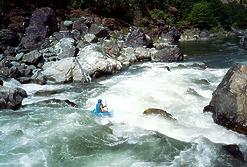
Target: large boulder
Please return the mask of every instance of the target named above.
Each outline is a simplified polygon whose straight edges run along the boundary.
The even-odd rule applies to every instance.
[[[213,95],[209,105],[204,108],[204,112],[209,111],[213,113],[213,118],[216,123],[238,132],[245,134],[247,134],[247,65],[236,65],[230,68],[217,88],[213,93]]]
[[[151,37],[144,33],[138,28],[134,27],[133,27],[131,28],[130,29],[128,35],[127,35],[125,43],[126,43],[126,46],[133,47],[140,47],[145,46],[149,48],[153,47],[153,41]]]
[[[78,19],[73,23],[73,29],[78,30],[83,36],[88,33],[89,29],[89,28],[93,22],[93,19],[89,17],[82,17]]]
[[[65,58],[55,62],[50,62],[46,64],[42,67],[45,69],[41,72],[47,77],[47,79],[60,83],[72,81],[87,81],[90,77],[97,76],[114,73],[118,71],[122,68],[121,63],[114,59],[107,57],[103,50],[104,49],[100,46],[95,44],[93,44],[80,49],[79,53],[77,57],[71,57]]]
[[[25,31],[26,36],[21,39],[21,46],[24,48],[22,49],[32,50],[40,48],[44,43],[46,38],[53,34],[54,32],[58,30],[58,24],[56,16],[54,10],[48,7],[44,7],[35,11],[32,15],[29,26],[26,29],[26,33]]]
[[[167,62],[182,61],[184,57],[184,56],[178,47],[174,45],[168,45],[164,47],[162,48],[164,49],[157,50],[156,53],[155,53],[151,55],[151,59],[152,61]]]
[[[106,27],[101,26],[96,24],[93,24],[90,26],[89,33],[93,34],[98,38],[104,38],[109,37],[110,31],[110,29]]]
[[[156,51],[154,48],[152,49],[147,48],[143,47],[137,47],[135,48],[131,47],[121,48],[120,54],[117,59],[119,61],[120,61],[123,66],[128,66],[136,62],[141,61],[147,60],[151,60],[151,55],[157,52]]]
[[[176,121],[175,117],[174,119],[173,116],[169,113],[166,112],[166,111],[159,109],[153,108],[149,108],[142,113],[145,115],[157,115],[169,120]]]
[[[74,47],[75,40],[72,38],[62,38],[55,46],[55,50],[56,54],[58,57],[58,59],[62,59],[68,57],[72,57],[74,55],[75,49],[75,45]]]
[[[169,31],[168,33],[171,38],[172,38],[172,42],[178,42],[182,34],[182,33],[181,29],[176,27],[172,27]]]
[[[129,47],[125,48],[123,48],[120,53],[120,55],[117,60],[124,66],[129,66],[135,62],[137,61],[137,56],[135,52],[135,48]]]
[[[1,86],[0,89],[0,109],[11,109],[16,110],[20,108],[22,104],[22,100],[26,97],[27,97],[27,95],[26,91],[20,88],[11,88],[3,86]]]

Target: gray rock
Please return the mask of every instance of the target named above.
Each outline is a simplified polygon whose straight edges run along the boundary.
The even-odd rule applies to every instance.
[[[93,34],[86,34],[84,37],[85,41],[89,43],[97,43],[98,41],[97,37]]]
[[[241,161],[242,161],[246,160],[244,159],[244,155],[243,154],[238,146],[239,145],[233,144],[229,145],[224,145],[222,146],[223,150],[224,150],[232,156],[237,159]]]
[[[66,27],[71,26],[72,28],[73,24],[73,21],[67,20],[66,19],[63,23],[65,27],[66,25]]]
[[[93,22],[91,18],[81,17],[81,18],[75,21],[73,25],[73,29],[78,30],[81,34],[82,36],[88,33],[89,27],[91,26],[92,22]]]
[[[204,112],[209,111],[213,113],[213,118],[216,123],[238,132],[245,134],[247,134],[247,65],[236,65],[230,68],[217,88],[213,93],[213,95],[209,105],[204,108]]]
[[[37,10],[32,14],[29,26],[26,29],[26,36],[21,39],[21,45],[24,49],[31,50],[37,49],[41,47],[45,47],[46,43],[46,41],[45,39],[51,35],[56,31],[58,31],[58,24],[56,16],[54,10],[48,7],[44,7]]]
[[[157,51],[157,52],[151,55],[151,59],[152,61],[167,62],[173,62],[182,61],[184,57],[179,48],[175,46],[167,46],[167,47]]]
[[[199,37],[202,38],[209,38],[210,35],[209,32],[203,31],[201,33],[200,31]]]
[[[43,75],[40,71],[36,70],[32,76],[31,78],[31,82],[34,83],[42,85],[46,84],[47,80],[46,76]]]
[[[245,48],[247,48],[247,33],[246,36],[242,36],[240,40],[240,45],[244,47]]]
[[[5,56],[2,54],[0,54],[0,61],[2,61],[3,60]]]
[[[121,63],[124,67],[129,66],[135,62],[137,62],[137,56],[135,52],[135,48],[130,47],[124,48],[123,48],[120,53],[120,56],[116,59],[121,62]]]
[[[176,27],[173,27],[169,30],[168,34],[171,38],[172,40],[172,42],[178,42],[180,38],[182,33],[181,29]]]
[[[55,51],[58,57],[58,59],[61,59],[69,57],[73,57],[74,55],[75,49],[75,45],[74,47],[75,40],[71,38],[62,38],[55,46]]]
[[[15,61],[19,61],[23,58],[24,54],[23,52],[16,54],[15,59],[17,60]]]
[[[22,62],[26,63],[28,65],[35,65],[37,66],[43,59],[43,57],[41,53],[36,50],[34,50],[24,55],[22,59]]]
[[[4,98],[0,98],[0,111],[2,109],[6,109],[7,108],[7,104]],[[1,96],[1,95],[0,94],[0,96]]]
[[[18,79],[18,78],[22,76],[22,75],[18,68],[14,66],[12,66],[9,71],[9,77],[12,78]]]
[[[53,98],[54,99],[43,100],[45,101],[40,101],[36,103],[38,106],[45,106],[49,105],[50,108],[51,106],[57,108],[63,106],[65,106],[63,107],[70,105],[68,106],[75,107],[77,108],[78,106],[76,103],[70,100],[66,99],[64,100]],[[29,105],[24,105],[26,106],[30,105],[28,104]]]
[[[23,84],[26,84],[31,82],[31,78],[29,77],[22,77],[18,78],[18,81]]]
[[[106,27],[101,26],[96,24],[92,24],[89,30],[89,33],[93,34],[98,38],[104,38],[109,37],[110,31],[110,29]]]
[[[135,27],[131,28],[126,38],[125,45],[129,47],[140,47],[145,46],[149,48],[153,47],[153,41],[151,37],[146,34],[145,34],[138,28]]]
[[[62,31],[58,32],[54,32],[53,35],[57,41],[59,41],[64,38],[74,38],[74,36],[71,32],[67,31]]]
[[[1,87],[0,88],[0,109],[11,109],[16,110],[20,108],[22,104],[22,100],[26,97],[27,97],[27,93],[23,89],[19,88],[11,88],[3,86]]]
[[[103,51],[103,49],[101,46],[94,44],[81,48],[77,58],[71,57],[66,58],[62,59],[59,61],[51,63],[47,63],[42,67],[44,67],[44,71],[42,71],[42,75],[43,73],[47,78],[48,79],[59,83],[63,82],[76,81],[83,81],[83,82],[87,81],[88,77],[95,75],[93,74],[97,72],[101,75],[111,74],[116,72],[120,70],[122,67],[120,63],[114,59],[107,57]]]
[[[1,43],[6,45],[9,46],[14,46],[12,47],[18,46],[18,45],[20,41],[18,34],[8,29],[3,29],[1,30],[0,31],[0,41]]]
[[[34,96],[43,96],[47,97],[55,94],[61,93],[63,90],[40,90],[36,92],[35,92]]]
[[[154,108],[149,108],[142,113],[145,115],[157,115],[162,117],[166,119],[173,120],[171,121],[176,121],[175,117],[174,119],[172,115],[163,110]]]
[[[10,71],[8,67],[2,67],[0,66],[1,67],[0,70],[0,76],[7,77],[9,77],[9,72],[10,74],[9,70]]]

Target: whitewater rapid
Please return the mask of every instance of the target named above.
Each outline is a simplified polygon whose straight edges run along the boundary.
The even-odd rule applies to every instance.
[[[127,71],[126,73],[99,82],[108,89],[97,96],[88,100],[86,107],[94,106],[94,104],[99,97],[105,100],[109,108],[114,111],[114,117],[110,119],[114,123],[123,123],[130,128],[134,126],[149,130],[157,131],[172,138],[182,141],[190,142],[200,137],[205,137],[215,143],[234,144],[247,144],[246,137],[235,132],[228,130],[225,128],[214,123],[212,118],[211,113],[203,113],[203,108],[209,104],[213,92],[227,71],[227,69],[214,69],[208,68],[204,70],[196,67],[194,68],[179,68],[178,64],[174,63],[146,63],[131,67],[130,71],[143,71],[130,76]],[[157,108],[162,109],[172,114],[177,120],[177,122],[168,121],[156,116],[145,116],[141,113],[148,108]],[[171,70],[170,72],[166,70],[165,66],[169,66]],[[192,63],[184,64],[185,67],[194,64]],[[193,92],[187,90],[195,90]]]

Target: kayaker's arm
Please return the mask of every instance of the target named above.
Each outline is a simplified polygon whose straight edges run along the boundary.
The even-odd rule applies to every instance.
[[[100,105],[100,108],[102,112],[108,112],[103,108],[106,106]]]

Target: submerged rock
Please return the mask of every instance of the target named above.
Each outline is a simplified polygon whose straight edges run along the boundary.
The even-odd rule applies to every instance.
[[[50,96],[54,94],[57,94],[62,92],[62,90],[40,90],[36,92],[35,92],[34,96],[46,96],[46,97]]]
[[[67,106],[68,105],[72,107],[76,107],[77,109],[78,105],[76,103],[70,100],[66,99],[64,100],[53,98],[54,99],[49,99],[42,101],[40,101],[36,103],[32,104],[32,105],[36,104],[35,105],[37,104],[40,108],[40,106],[45,105],[43,106],[52,105],[54,107],[58,108],[59,107]],[[23,106],[25,107],[31,105],[29,104],[27,105]]]
[[[157,115],[162,117],[166,119],[173,120],[171,121],[176,121],[175,117],[174,119],[173,116],[169,113],[166,112],[166,111],[159,109],[153,108],[149,108],[142,113],[145,115]]]
[[[236,65],[229,69],[227,73],[221,82],[213,93],[213,96],[211,100],[209,105],[204,108],[204,112],[209,111],[213,113],[213,118],[216,123],[238,132],[242,133],[247,135],[247,65]]]
[[[230,144],[232,145],[225,145],[221,147],[226,151],[228,152],[226,153],[228,153],[235,158],[241,161],[242,161],[246,160],[244,159],[244,155],[243,154],[239,148],[239,146],[235,144]]]

